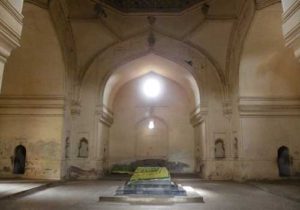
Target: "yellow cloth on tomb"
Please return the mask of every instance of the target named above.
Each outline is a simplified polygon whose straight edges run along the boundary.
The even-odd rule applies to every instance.
[[[138,167],[135,171],[130,180],[131,181],[149,180],[156,179],[166,179],[170,178],[170,175],[168,169],[165,167]]]

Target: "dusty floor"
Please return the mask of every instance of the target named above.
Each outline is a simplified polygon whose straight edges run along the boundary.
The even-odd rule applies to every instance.
[[[233,182],[203,181],[192,181],[184,180],[179,182],[183,185],[191,187],[204,197],[205,203],[197,204],[180,204],[160,206],[161,205],[134,205],[119,203],[98,203],[98,196],[114,191],[115,187],[124,183],[123,181],[88,181],[68,182],[61,185],[45,189],[25,196],[0,200],[0,210],[12,210],[16,209],[29,210],[46,210],[53,209],[57,210],[64,209],[78,209],[125,210],[137,210],[142,209],[147,210],[164,209],[177,210],[175,209],[201,210],[199,209],[208,210],[269,210],[300,210],[300,181],[264,182],[238,183]]]

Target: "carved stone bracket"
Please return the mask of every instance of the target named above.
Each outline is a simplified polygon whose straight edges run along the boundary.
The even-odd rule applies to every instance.
[[[208,107],[205,105],[201,105],[197,107],[190,115],[190,121],[193,126],[194,127],[195,127],[204,121],[206,116],[208,113]]]
[[[106,125],[110,127],[113,123],[113,112],[110,110],[104,105],[98,105],[96,111],[96,113],[98,117],[99,121]]]
[[[226,101],[224,102],[223,103],[223,114],[224,114],[226,118],[230,118],[232,114],[233,110],[232,109],[232,102],[230,101]]]
[[[81,106],[79,102],[73,101],[71,105],[71,109],[69,110],[71,110],[71,114],[73,117],[78,116],[80,115],[81,111]]]

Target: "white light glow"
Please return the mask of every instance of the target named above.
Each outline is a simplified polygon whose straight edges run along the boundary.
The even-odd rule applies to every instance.
[[[146,79],[146,80],[143,85],[143,89],[142,89],[144,94],[148,97],[150,98],[154,98],[159,96],[161,92],[161,85],[159,81],[157,79],[153,78],[150,78]]]
[[[150,130],[154,129],[155,125],[154,126],[154,121],[152,119],[149,123],[148,127]]]

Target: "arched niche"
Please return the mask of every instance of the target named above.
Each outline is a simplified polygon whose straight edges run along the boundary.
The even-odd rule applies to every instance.
[[[221,139],[217,139],[215,142],[215,158],[217,159],[221,159],[225,158],[225,148],[224,141]]]
[[[83,139],[80,139],[78,147],[78,157],[81,158],[88,158],[89,152],[89,147],[88,140],[85,138],[81,138]]]
[[[289,148],[285,146],[282,146],[278,149],[277,154],[277,159],[279,174],[279,176],[283,177],[287,177],[291,175],[291,164],[290,159]]]
[[[136,145],[135,152],[136,160],[153,159],[161,159],[165,160],[168,159],[169,142],[168,139],[168,127],[164,120],[159,118],[155,116],[150,116],[136,123]]]
[[[18,145],[15,149],[14,153],[13,168],[13,173],[16,174],[24,174],[25,172],[26,155],[26,148],[22,145]]]

